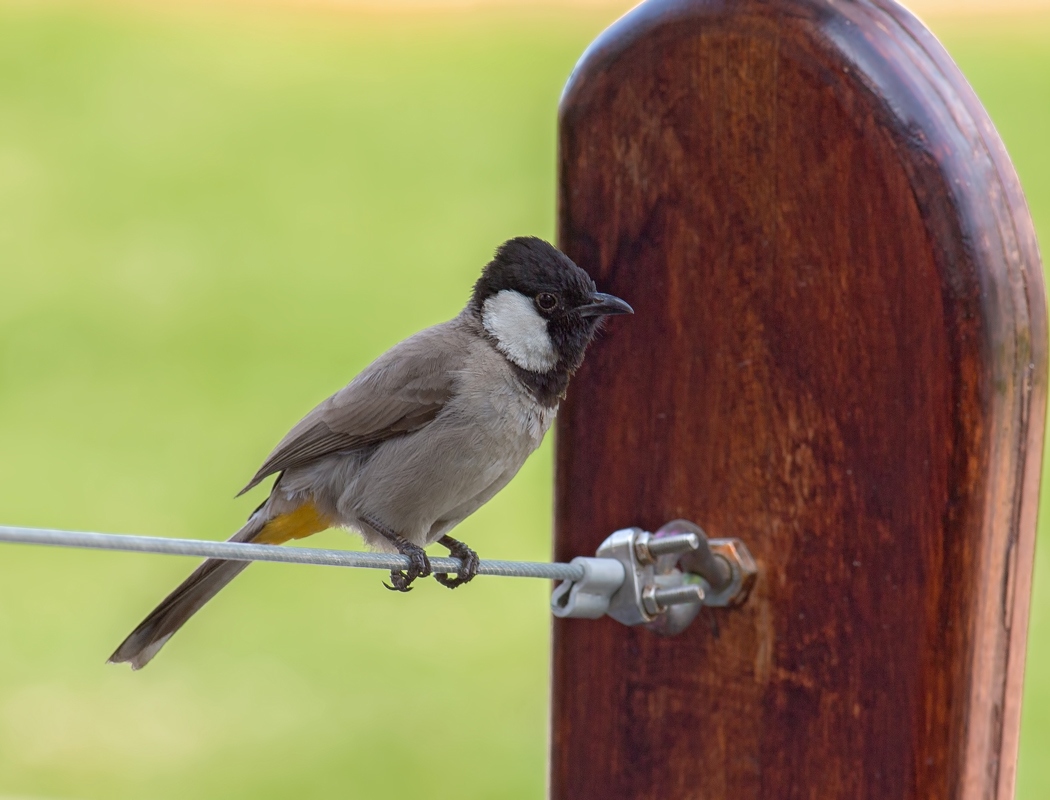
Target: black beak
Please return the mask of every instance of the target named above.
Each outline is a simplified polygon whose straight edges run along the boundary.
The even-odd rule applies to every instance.
[[[633,309],[628,303],[614,296],[604,293],[594,292],[590,297],[591,302],[576,309],[583,317],[618,315],[623,314],[634,314]]]

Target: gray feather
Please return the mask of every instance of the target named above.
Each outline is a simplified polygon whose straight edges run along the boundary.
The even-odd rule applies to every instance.
[[[172,635],[216,594],[247,567],[250,562],[207,559],[190,576],[164,599],[128,636],[108,659],[108,663],[129,662],[134,670],[140,669],[151,660]],[[229,541],[250,542],[260,533],[269,517],[260,510]]]
[[[329,455],[363,449],[392,438],[422,429],[436,418],[452,395],[454,374],[462,368],[470,345],[470,334],[461,317],[428,329],[394,346],[364,370],[347,386],[318,405],[285,436],[238,496],[248,491],[270,475],[307,464]]]

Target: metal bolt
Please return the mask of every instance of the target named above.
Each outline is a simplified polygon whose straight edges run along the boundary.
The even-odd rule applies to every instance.
[[[664,588],[660,588],[654,585],[649,586],[643,591],[642,598],[643,604],[647,612],[654,616],[661,613],[671,606],[688,604],[701,605],[704,600],[704,592],[700,584],[686,584],[680,586]]]
[[[654,537],[646,531],[636,537],[635,546],[636,557],[643,564],[652,564],[659,556],[684,553],[697,550],[700,546],[700,541],[698,535],[691,533],[675,534],[670,536]]]

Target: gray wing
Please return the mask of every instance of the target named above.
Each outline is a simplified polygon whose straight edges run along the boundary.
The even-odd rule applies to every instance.
[[[466,332],[459,328],[455,320],[426,330],[397,345],[371,364],[347,386],[320,404],[296,425],[282,440],[238,496],[250,490],[269,475],[302,465],[331,454],[356,450],[423,428],[438,415],[452,394],[455,373],[463,367],[469,345]]]

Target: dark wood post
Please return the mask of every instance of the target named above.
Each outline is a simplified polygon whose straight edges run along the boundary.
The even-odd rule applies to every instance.
[[[560,245],[607,290],[633,303],[636,316],[612,320],[575,381],[557,426],[556,558],[588,555],[616,528],[689,518],[715,536],[744,538],[761,567],[757,588],[742,609],[705,611],[686,633],[666,640],[610,620],[554,622],[551,797],[560,800],[628,798],[1001,798],[1012,797],[1046,399],[1047,329],[1043,282],[1034,232],[1014,170],[986,112],[941,46],[913,16],[890,0],[650,0],[615,24],[591,46],[569,82],[560,111]]]

